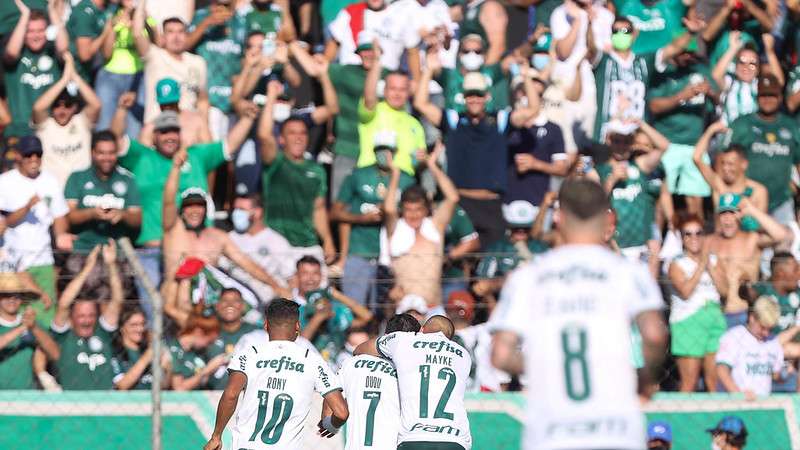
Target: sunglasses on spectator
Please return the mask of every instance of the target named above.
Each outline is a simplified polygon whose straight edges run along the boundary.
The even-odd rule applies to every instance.
[[[485,96],[485,92],[477,90],[468,90],[463,93],[463,94],[465,98],[472,97],[483,97]]]
[[[699,237],[704,235],[704,232],[701,230],[682,230],[681,234],[685,237]]]
[[[29,158],[33,156],[36,156],[40,158],[43,156],[43,152],[41,151],[34,151],[34,152],[26,154],[21,157],[25,158]]]
[[[634,31],[632,29],[625,27],[621,27],[619,28],[612,28],[612,34],[620,33],[625,34],[630,34]]]
[[[479,49],[470,49],[468,50],[466,49],[461,52],[463,54],[467,54],[471,53],[479,55],[483,54],[483,51]]]

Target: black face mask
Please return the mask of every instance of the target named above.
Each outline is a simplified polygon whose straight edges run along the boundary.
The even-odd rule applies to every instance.
[[[201,221],[199,225],[195,226],[190,226],[182,216],[181,219],[187,231],[190,231],[195,233],[199,235],[204,229],[205,227],[205,221]]]

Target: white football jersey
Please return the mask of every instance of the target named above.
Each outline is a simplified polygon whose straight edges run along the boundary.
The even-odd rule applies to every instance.
[[[716,363],[726,365],[731,368],[731,375],[738,388],[742,391],[749,390],[760,396],[770,395],[772,387],[773,375],[781,371],[784,360],[783,348],[777,338],[773,337],[765,341],[759,341],[743,324],[730,329],[721,337],[719,350],[716,354]]]
[[[567,245],[550,251],[534,262],[523,266],[512,273],[503,288],[500,301],[490,321],[491,329],[514,332],[524,340],[528,393],[525,450],[617,448],[622,449],[641,449],[645,447],[645,422],[638,403],[636,374],[632,364],[631,323],[640,312],[662,309],[663,301],[656,283],[642,264],[629,262],[601,246]]]
[[[333,391],[341,388],[337,377],[317,354],[290,341],[272,341],[242,349],[235,354],[228,366],[228,370],[243,372],[247,377],[247,384],[237,412],[233,433],[233,448],[253,450],[295,450],[302,447],[304,426],[311,407],[314,390],[324,396]]]
[[[397,371],[401,410],[401,425],[397,443],[410,442],[446,442],[459,444],[467,450],[471,448],[472,440],[464,400],[472,361],[468,351],[441,333],[396,332],[380,337],[377,341],[377,348],[380,354],[394,363]]]
[[[347,360],[342,366],[339,372],[339,377],[342,381],[350,415],[346,426],[346,450],[385,449],[396,449],[399,429],[400,406],[398,392],[397,373],[393,364],[387,360],[369,355],[358,355]]]

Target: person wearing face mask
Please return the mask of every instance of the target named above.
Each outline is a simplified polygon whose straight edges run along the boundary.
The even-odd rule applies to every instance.
[[[444,91],[446,109],[451,109],[463,114],[465,107],[465,100],[461,87],[465,74],[472,72],[478,72],[485,76],[490,87],[489,89],[490,95],[486,105],[487,111],[493,112],[508,107],[509,103],[507,74],[511,63],[510,58],[494,64],[486,64],[484,42],[479,34],[470,34],[463,37],[460,42],[455,68],[438,68],[434,74],[436,80],[442,87]]]
[[[748,433],[745,425],[741,418],[734,416],[727,416],[722,418],[718,424],[713,428],[706,430],[712,437],[711,450],[742,450],[746,446]]]
[[[164,262],[164,283],[162,287],[165,297],[173,298],[176,289],[186,289],[183,284],[178,285],[176,277],[180,264],[188,258],[195,258],[215,268],[223,255],[255,279],[270,286],[279,295],[285,295],[288,291],[235,244],[227,233],[215,227],[205,225],[207,202],[207,195],[199,188],[190,188],[183,191],[179,210],[176,200],[181,169],[188,159],[187,150],[179,150],[173,158],[173,163],[163,192]],[[172,314],[180,324],[186,319],[180,311]]]
[[[672,433],[672,429],[669,423],[664,421],[654,421],[647,424],[647,450],[671,450],[673,440]]]
[[[667,45],[652,53],[636,53],[631,50],[640,30],[635,29],[631,20],[623,16],[616,17],[611,28],[611,48],[598,54],[594,70],[594,75],[597,87],[596,92],[597,111],[594,126],[593,138],[600,142],[605,141],[607,125],[613,120],[644,120],[646,113],[646,97],[648,88],[656,74],[665,70],[667,61],[682,51],[692,37],[688,34],[681,35]]]
[[[372,306],[377,299],[377,294],[375,281],[377,274],[377,261],[380,251],[380,231],[384,217],[382,206],[389,185],[391,172],[388,162],[397,150],[396,136],[391,130],[375,133],[376,164],[355,169],[344,181],[331,210],[332,219],[349,226],[342,236],[340,243],[343,264],[342,292],[362,304]],[[401,191],[414,184],[414,178],[401,171],[398,189]]]
[[[260,267],[268,273],[282,286],[288,286],[288,280],[295,274],[295,265],[291,258],[285,257],[292,252],[292,248],[288,241],[276,231],[266,225],[264,219],[264,210],[260,193],[251,193],[236,198],[233,203],[233,210],[230,217],[234,228],[227,234],[235,245],[254,260]],[[255,279],[242,269],[233,265],[231,261],[226,258],[222,258],[219,266],[228,271],[233,277],[249,286],[260,298],[265,299],[273,298],[275,293],[272,287]]]

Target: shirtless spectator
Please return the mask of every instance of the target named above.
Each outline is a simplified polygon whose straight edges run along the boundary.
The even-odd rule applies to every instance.
[[[198,111],[184,110],[180,107],[181,94],[178,82],[172,78],[163,78],[155,85],[156,100],[161,112],[168,111],[175,111],[178,115],[182,133],[182,140],[185,146],[189,146],[200,143],[210,142],[212,139],[208,123],[207,117]],[[148,146],[153,146],[153,133],[154,129],[153,122],[148,122],[142,127],[138,141]],[[120,102],[119,110],[131,108],[135,100],[135,92],[123,94],[127,96],[125,102]]]
[[[715,161],[715,170],[704,162],[704,156],[708,151],[712,138],[718,133],[723,133],[727,131],[725,124],[719,120],[708,127],[696,145],[693,159],[695,164],[712,190],[714,205],[718,205],[720,195],[727,193],[734,193],[748,198],[756,208],[766,212],[768,205],[768,194],[764,185],[746,176],[746,172],[749,164],[746,152],[743,147],[733,144],[718,154]],[[743,227],[747,230],[747,225],[743,223]]]
[[[759,280],[759,263],[762,249],[788,240],[791,234],[787,227],[780,224],[765,212],[757,208],[747,199],[735,193],[728,193],[721,196],[717,210],[717,215],[719,224],[717,233],[711,237],[710,250],[717,258],[726,275],[729,290],[724,308],[729,327],[744,324],[747,318],[748,303],[739,297],[738,290],[742,281],[755,282]],[[747,231],[742,228],[743,217],[751,216],[763,232]]]
[[[423,189],[415,185],[404,190],[400,198],[400,211],[398,211],[397,198],[400,170],[389,156],[389,164],[392,172],[389,188],[384,201],[385,223],[396,284],[404,294],[416,294],[422,296],[432,309],[431,314],[443,313],[441,294],[441,275],[445,230],[453,215],[459,199],[459,194],[449,177],[442,171],[437,162],[444,149],[444,145],[438,145],[427,160],[427,166],[442,192],[444,199],[435,211],[431,211],[430,202]]]
[[[191,311],[191,306],[179,300],[186,297],[179,294],[176,298],[177,284],[174,279],[179,264],[186,258],[197,258],[212,266],[216,266],[221,255],[225,256],[256,279],[268,285],[280,296],[288,296],[289,292],[240,249],[223,230],[205,225],[207,204],[206,194],[194,187],[182,192],[180,210],[176,204],[176,197],[182,166],[187,162],[188,154],[187,149],[182,149],[173,155],[173,163],[163,193],[164,265],[165,282],[163,288],[168,301],[164,311],[180,323],[185,323]]]

